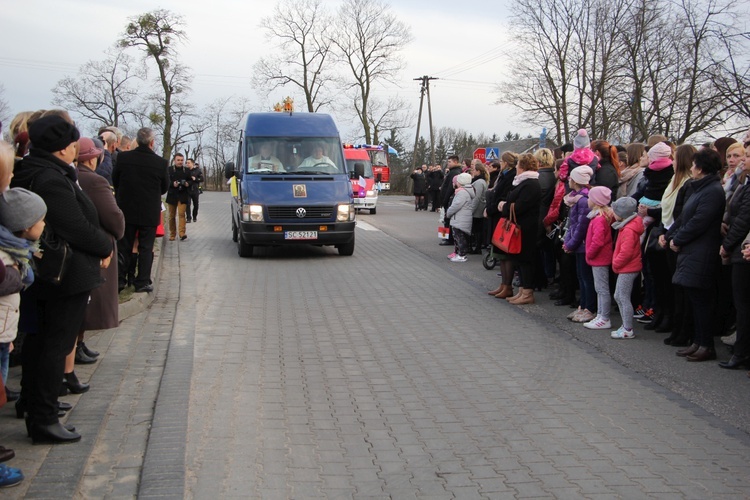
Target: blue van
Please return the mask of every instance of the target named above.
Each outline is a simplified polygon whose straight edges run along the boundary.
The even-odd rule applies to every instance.
[[[232,240],[238,243],[238,254],[243,257],[252,257],[254,246],[272,246],[296,244],[331,245],[336,247],[340,255],[353,255],[355,243],[355,214],[352,189],[344,158],[338,130],[332,118],[327,114],[274,112],[270,113],[249,113],[243,120],[235,162],[228,162],[224,174],[234,182],[231,206]]]

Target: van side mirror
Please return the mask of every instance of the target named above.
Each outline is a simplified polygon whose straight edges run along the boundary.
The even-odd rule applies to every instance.
[[[241,173],[236,171],[234,162],[230,161],[225,163],[224,172],[224,174],[226,179],[231,179],[234,175],[234,177],[241,178]]]

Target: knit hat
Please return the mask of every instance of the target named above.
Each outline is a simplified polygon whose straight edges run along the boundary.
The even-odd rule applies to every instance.
[[[672,150],[670,146],[663,142],[659,142],[653,146],[648,150],[648,156],[650,161],[654,161],[660,158],[668,158],[672,154]]]
[[[32,123],[29,128],[29,137],[33,147],[38,148],[51,153],[63,150],[69,145],[80,138],[80,134],[76,126],[57,115],[50,115],[39,118]]]
[[[97,148],[93,140],[87,137],[82,137],[78,140],[79,148],[78,160],[82,162],[95,158],[102,154],[102,149]]]
[[[626,219],[635,214],[637,209],[637,203],[635,199],[631,197],[628,196],[619,198],[612,204],[612,208],[614,212],[618,217],[622,219]]]
[[[574,137],[573,142],[574,149],[581,149],[586,148],[590,146],[590,140],[586,130],[584,129],[579,129],[576,136]]]
[[[585,165],[574,168],[570,173],[569,177],[575,182],[580,185],[588,185],[593,175],[593,171],[590,166]]]
[[[595,204],[599,206],[608,206],[611,200],[611,189],[603,186],[597,186],[590,189],[588,197]]]
[[[46,204],[41,197],[32,192],[22,188],[11,188],[0,196],[0,223],[10,231],[13,232],[21,231],[29,228],[45,217],[47,210]]]
[[[471,179],[472,181],[471,175],[467,173],[463,173],[456,176],[456,181],[459,186],[465,186],[471,184]]]

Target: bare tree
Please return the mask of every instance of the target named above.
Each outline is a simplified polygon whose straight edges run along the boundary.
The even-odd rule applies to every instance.
[[[171,156],[174,141],[172,129],[174,124],[173,103],[175,97],[189,91],[189,79],[185,78],[186,72],[178,63],[176,44],[186,39],[182,17],[167,10],[159,9],[131,18],[118,44],[122,47],[135,47],[141,49],[144,54],[144,59],[152,59],[157,68],[160,86],[162,91],[160,101],[162,107],[158,114],[161,119],[161,126],[163,134],[162,156],[168,160]]]
[[[395,16],[390,10],[390,6],[378,0],[345,0],[339,8],[336,33],[333,38],[333,42],[337,49],[339,58],[343,60],[351,73],[351,78],[346,85],[354,94],[353,99],[355,111],[363,128],[364,138],[367,143],[373,143],[373,125],[371,121],[372,115],[370,109],[373,88],[376,84],[395,81],[402,68],[402,62],[398,54],[412,39],[409,27]]]
[[[54,104],[70,111],[86,119],[105,125],[123,126],[128,115],[133,116],[136,112],[135,105],[139,98],[137,85],[142,83],[147,74],[144,67],[134,63],[132,57],[121,50],[112,48],[108,50],[106,59],[101,61],[89,61],[80,67],[77,75],[61,79],[52,90]]]
[[[4,85],[0,82],[0,123],[2,123],[2,128],[4,132],[10,124],[11,114],[10,106],[4,97],[5,89]],[[11,137],[9,142],[14,141]],[[2,138],[1,134],[0,138]]]
[[[277,47],[279,52],[260,59],[254,66],[253,85],[267,94],[278,88],[290,86],[299,89],[305,97],[307,111],[314,112],[331,103],[332,95],[329,91],[333,81],[331,46],[332,19],[320,0],[283,0],[276,5],[272,15],[261,20],[260,26],[274,39],[278,41]]]
[[[647,0],[624,0],[613,4],[600,0],[516,0],[515,39],[519,42],[521,55],[515,63],[511,79],[498,85],[499,102],[514,105],[528,122],[547,127],[554,131],[550,138],[567,141],[576,127],[587,127],[592,136],[620,140],[642,140],[652,133],[661,133],[680,143],[694,135],[717,127],[730,116],[727,94],[716,81],[722,79],[721,68],[731,67],[739,35],[732,25],[740,13],[736,0],[671,0],[657,6]],[[740,77],[731,82],[725,78],[726,86],[736,88]],[[730,38],[734,43],[721,43]]]
[[[368,109],[368,121],[371,125],[372,139],[372,144],[379,144],[381,141],[381,133],[385,131],[390,133],[391,136],[401,130],[411,127],[414,118],[409,113],[407,104],[401,97],[393,96],[385,100],[375,99],[371,99]]]

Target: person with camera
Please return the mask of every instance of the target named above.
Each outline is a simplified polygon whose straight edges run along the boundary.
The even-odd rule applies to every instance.
[[[186,222],[189,223],[193,221],[197,222],[197,217],[199,206],[199,197],[201,193],[200,185],[204,180],[203,173],[199,166],[192,158],[187,158],[187,169],[189,173],[192,184],[189,192],[189,196],[186,209]],[[191,210],[191,203],[192,205],[192,213]]]
[[[173,159],[173,165],[169,167],[170,184],[167,193],[166,201],[168,208],[168,217],[169,237],[170,241],[174,241],[178,232],[181,241],[187,240],[186,229],[186,219],[187,205],[190,198],[190,192],[193,182],[189,170],[185,168],[185,162],[184,155],[177,153]]]

